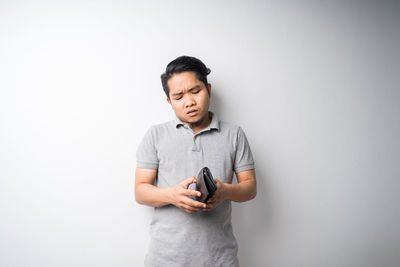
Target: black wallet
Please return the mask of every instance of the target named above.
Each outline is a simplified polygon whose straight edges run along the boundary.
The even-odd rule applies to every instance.
[[[207,202],[207,200],[213,196],[217,189],[217,187],[215,183],[212,175],[211,172],[208,167],[203,167],[200,171],[197,177],[197,179],[196,190],[202,192],[201,197],[194,198],[198,201],[205,203]]]

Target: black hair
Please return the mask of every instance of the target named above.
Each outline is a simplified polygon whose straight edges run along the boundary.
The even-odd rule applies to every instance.
[[[181,56],[170,62],[167,66],[165,71],[161,76],[161,80],[164,92],[169,99],[169,92],[168,81],[174,74],[181,73],[186,71],[190,71],[195,72],[198,80],[204,83],[207,88],[208,83],[207,80],[207,76],[211,71],[202,61],[194,57],[186,56]]]

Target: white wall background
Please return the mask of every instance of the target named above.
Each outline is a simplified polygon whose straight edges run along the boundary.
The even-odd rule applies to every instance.
[[[258,197],[251,202],[234,205],[233,224],[240,248],[239,257],[242,266],[303,267],[400,267],[399,151],[400,121],[400,4],[393,1],[291,1],[1,1],[0,9],[0,266],[142,266],[148,243],[148,230],[152,209],[135,203],[133,190],[136,148],[148,126],[173,118],[173,111],[166,102],[159,78],[167,63],[181,54],[200,57],[211,69],[210,81],[213,85],[212,107],[222,119],[241,125],[247,134],[257,163]]]

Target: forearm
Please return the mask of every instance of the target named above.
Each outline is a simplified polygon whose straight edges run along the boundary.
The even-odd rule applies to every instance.
[[[154,207],[159,207],[171,204],[170,189],[171,188],[160,188],[150,184],[143,183],[138,185],[137,185],[135,189],[135,197],[136,201],[140,204],[146,205]]]
[[[250,180],[243,181],[237,184],[232,184],[224,183],[223,188],[225,197],[223,198],[237,202],[242,202],[247,201],[253,199],[256,195],[256,179],[252,179]]]

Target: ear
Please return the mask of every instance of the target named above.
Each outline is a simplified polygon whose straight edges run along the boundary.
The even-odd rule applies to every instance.
[[[208,92],[210,98],[211,96],[211,85],[209,82],[207,86],[207,90]]]
[[[170,99],[167,97],[166,99],[168,103],[172,105]]]

